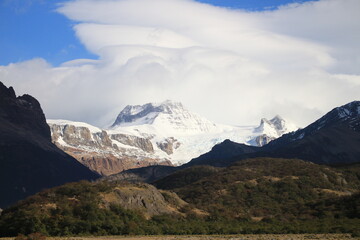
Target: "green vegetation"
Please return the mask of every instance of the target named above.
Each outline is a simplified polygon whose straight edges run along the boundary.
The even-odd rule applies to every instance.
[[[197,207],[206,211],[215,216],[219,215],[226,218],[270,218],[283,219],[287,221],[295,219],[312,219],[313,215],[310,212],[309,204],[315,203],[323,200],[346,196],[359,191],[360,182],[358,176],[354,173],[345,174],[345,172],[330,168],[299,160],[262,158],[260,159],[252,159],[238,162],[233,165],[179,188],[165,188],[175,191],[181,198]],[[172,179],[170,175],[165,181],[167,186],[178,186],[179,177],[176,176]],[[156,185],[160,187],[164,184],[161,179]],[[186,171],[194,171],[190,169],[185,171],[184,175],[187,175]]]
[[[105,209],[101,204],[101,200],[98,193],[103,192],[111,191],[112,188],[110,184],[104,183],[93,184],[84,181],[82,182],[69,184],[56,188],[44,191],[31,197],[8,209],[4,210],[0,222],[0,231],[3,236],[13,236],[19,233],[26,234],[37,232],[52,236],[63,235],[76,235],[80,234],[85,235],[127,234],[144,233],[139,226],[146,224],[146,219],[138,212],[124,209],[116,205],[112,205]]]
[[[15,236],[19,234],[28,234],[36,232],[51,236],[100,235],[204,234],[271,233],[340,233],[351,232],[355,236],[359,234],[360,218],[359,168],[341,168],[337,169],[296,160],[260,158],[242,161],[226,168],[196,167],[182,170],[155,183],[160,187],[172,190],[190,204],[185,204],[173,192],[161,191],[160,195],[166,205],[165,208],[175,209],[172,213],[157,212],[159,214],[147,215],[142,208],[126,209],[124,204],[116,198],[116,193],[122,189],[130,194],[125,196],[126,201],[135,201],[154,208],[156,203],[140,201],[136,196],[130,199],[132,192],[147,189],[146,185],[136,185],[118,182],[81,182],[68,184],[41,192],[3,211],[0,220],[0,236]]]

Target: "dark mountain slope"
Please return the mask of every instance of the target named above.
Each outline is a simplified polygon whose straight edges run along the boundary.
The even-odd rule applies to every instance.
[[[225,140],[225,141],[221,143],[214,146],[211,151],[200,156],[179,167],[182,168],[187,168],[192,166],[201,165],[208,165],[218,167],[224,167],[228,166],[232,163],[241,159],[245,159],[251,157],[255,157],[260,156],[257,154],[263,150],[263,147],[258,147],[250,146],[240,143],[236,143],[229,140]]]
[[[303,129],[299,129],[298,131],[286,134],[284,134],[282,138],[277,139],[268,144],[266,148],[272,148],[272,149],[281,147],[295,141],[303,139],[303,138],[315,135],[320,131],[325,129],[338,128],[350,130],[350,131],[360,133],[360,101],[354,101],[339,107],[335,108],[313,123]]]
[[[225,140],[225,141],[221,143],[214,146],[211,151],[200,156],[192,160],[188,163],[180,167],[185,168],[190,166],[197,165],[205,165],[209,165],[219,167],[228,166],[228,160],[241,155],[248,156],[255,153],[259,152],[263,148],[259,147],[249,146],[244,144],[236,143],[229,140]]]
[[[286,134],[284,136],[269,143],[263,150],[273,152],[273,156],[291,157],[295,157],[322,164],[346,164],[360,162],[360,101],[355,101],[339,107],[335,108],[324,116],[307,127],[292,133]]]
[[[63,152],[51,143],[50,129],[46,122],[44,114],[38,101],[29,95],[24,95],[17,98],[12,87],[8,88],[0,82],[0,197],[0,206],[1,208],[11,205],[17,201],[35,193],[43,189],[82,179],[95,179],[99,176],[82,165],[76,160]]]
[[[154,182],[153,183],[155,186],[161,189],[175,189],[185,187],[188,185],[198,181],[202,179],[203,178],[208,177],[212,175],[222,171],[222,169],[220,168],[215,167],[211,166],[195,166],[180,170],[179,170],[174,173],[170,174],[169,175]]]
[[[311,124],[307,127],[291,133],[286,134],[264,146],[259,148],[247,146],[240,144],[234,143],[228,140],[214,147],[210,152],[192,160],[183,167],[198,165],[227,166],[232,163],[242,159],[257,157],[267,157],[296,158],[320,164],[336,165],[360,162],[360,101],[355,101],[334,109],[315,122]]]

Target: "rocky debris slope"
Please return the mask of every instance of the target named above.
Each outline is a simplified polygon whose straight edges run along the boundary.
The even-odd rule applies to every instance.
[[[102,203],[105,207],[109,207],[112,204],[117,204],[121,206],[126,209],[137,210],[141,211],[145,215],[146,219],[156,215],[167,214],[180,214],[179,210],[183,207],[187,205],[187,203],[181,199],[174,193],[157,189],[157,188],[151,185],[143,183],[131,184],[123,183],[118,186],[114,188],[110,191],[105,193],[101,193]]]

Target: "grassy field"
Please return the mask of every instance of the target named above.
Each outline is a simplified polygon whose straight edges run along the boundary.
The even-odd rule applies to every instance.
[[[207,235],[201,236],[132,236],[92,237],[61,237],[47,238],[47,240],[319,240],[323,239],[330,240],[359,240],[360,238],[353,237],[349,234],[282,234],[278,235],[274,234],[261,234],[257,235],[233,235],[211,236]],[[0,240],[12,240],[15,238],[0,238]]]

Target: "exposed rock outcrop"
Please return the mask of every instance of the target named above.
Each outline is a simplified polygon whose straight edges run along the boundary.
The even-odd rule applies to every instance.
[[[151,136],[142,137],[118,133],[112,134],[106,131],[92,126],[88,124],[61,120],[47,120],[52,133],[52,141],[60,148],[70,155],[77,159],[78,161],[92,170],[104,176],[111,175],[129,169],[144,167],[154,165],[172,165],[170,161],[166,159],[154,156],[154,148],[151,140]]]
[[[150,140],[150,138],[144,138],[130,135],[122,134],[112,134],[111,137],[111,139],[115,140],[123,144],[130,146],[136,147],[143,150],[144,151],[150,153],[154,153],[154,149],[152,144]]]
[[[163,151],[167,153],[169,155],[173,154],[174,150],[179,148],[181,144],[181,143],[176,140],[176,139],[172,137],[168,137],[170,138],[166,138],[164,141],[160,142],[157,142],[157,146]]]
[[[181,214],[179,210],[188,204],[180,198],[174,193],[169,192],[160,190],[151,185],[142,183],[132,184],[128,184],[124,183],[113,189],[113,191],[101,194],[102,200],[106,208],[111,204],[118,204],[127,209],[138,210],[142,212],[148,218],[155,215],[168,214]]]
[[[267,144],[271,141],[277,138],[273,137],[272,137],[265,134],[263,134],[258,136],[255,139],[256,142],[258,146],[263,146]]]

